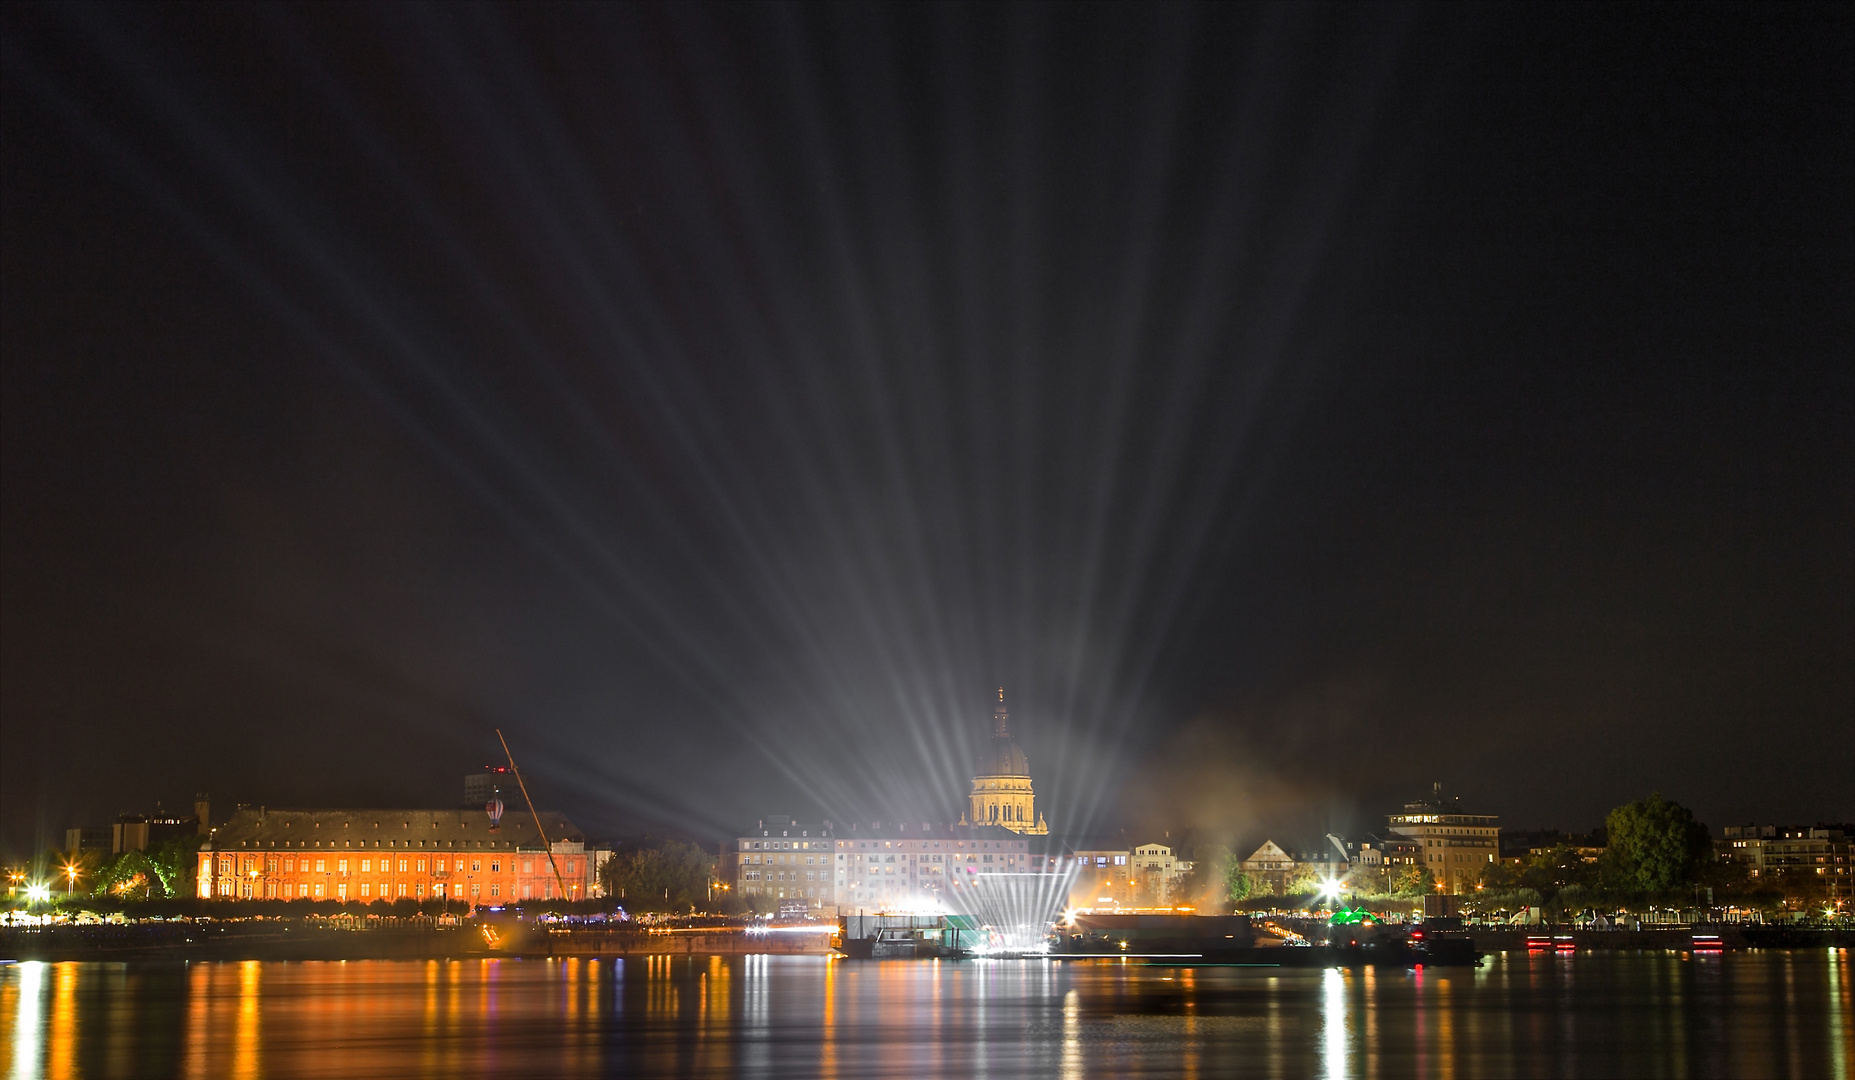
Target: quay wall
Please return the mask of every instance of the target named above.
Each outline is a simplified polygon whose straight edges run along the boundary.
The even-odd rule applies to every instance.
[[[824,955],[830,952],[830,935],[823,933],[787,933],[751,934],[732,928],[689,932],[643,933],[628,931],[558,931],[547,934],[545,953],[554,956],[725,955],[771,954],[788,955]]]
[[[830,951],[827,933],[748,934],[737,928],[715,928],[696,931],[571,930],[547,932],[519,925],[491,923],[448,927],[346,929],[308,924],[267,921],[247,923],[175,922],[171,923],[0,928],[0,959],[62,961],[455,959],[505,956],[784,955],[824,955]]]
[[[273,960],[445,959],[492,955],[488,941],[473,927],[352,930],[308,925],[185,923],[61,926],[0,929],[0,959],[62,961]]]

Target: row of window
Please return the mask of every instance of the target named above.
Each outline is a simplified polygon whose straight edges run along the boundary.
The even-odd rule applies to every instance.
[[[741,850],[746,851],[779,850],[821,850],[831,848],[828,842],[744,841]],[[882,841],[852,842],[839,841],[836,846],[841,849],[866,850],[873,848],[895,848],[899,842],[903,849],[912,849],[911,844],[920,844],[920,850],[942,849],[942,842],[913,841]],[[1009,846],[1004,842],[973,842],[973,849],[1006,850]],[[948,842],[947,848],[967,847],[967,842]],[[1022,845],[1017,845],[1013,850],[1026,850]]]
[[[268,898],[301,899],[325,898],[325,883],[267,883],[265,893]],[[426,885],[421,882],[410,887],[405,883],[397,884],[395,893],[393,883],[380,882],[376,893],[373,883],[362,882],[358,886],[358,898],[426,897]],[[216,893],[222,897],[232,897],[235,891],[231,879],[218,882]],[[468,897],[479,898],[484,897],[484,885],[472,882],[468,887]],[[497,898],[504,896],[501,883],[488,883],[488,897]],[[451,885],[449,895],[455,898],[466,897],[466,886],[460,883]],[[445,883],[431,886],[432,898],[443,898],[447,895]],[[247,899],[254,897],[251,882],[243,882],[238,894]],[[536,897],[534,885],[523,884],[520,898],[531,899]],[[342,883],[335,886],[335,896],[340,899],[347,899],[349,885]],[[552,882],[543,882],[542,899],[553,899],[554,890]],[[516,898],[515,886],[511,883],[507,896],[512,899]]]
[[[447,841],[410,841],[403,843],[391,840],[383,842],[375,839],[371,846],[375,848],[440,848],[450,848],[463,847],[517,849],[520,845],[513,841]],[[293,841],[286,840],[281,842],[281,847],[303,849],[325,847],[322,841]],[[356,841],[344,840],[338,845],[343,848],[366,848],[370,846],[366,840]],[[240,841],[238,846],[263,848],[268,845],[263,841]],[[331,839],[325,846],[332,849],[339,846]],[[270,841],[268,847],[279,847],[279,842]],[[579,846],[576,841],[572,846]]]
[[[329,863],[335,864],[332,872],[349,873],[351,862],[357,862],[359,873],[375,873],[373,865],[377,860],[380,873],[392,872],[393,860],[385,859],[311,858],[273,857],[265,861],[264,872],[271,873],[282,873],[313,872],[330,872]],[[409,872],[409,863],[413,872],[426,872],[427,858],[401,858],[396,861],[398,872]],[[219,859],[219,874],[231,875],[237,872],[235,859],[228,857]],[[537,860],[525,859],[521,861],[521,873],[534,874]],[[563,860],[561,869],[566,873],[577,873],[579,864],[576,860]],[[467,860],[470,872],[482,872],[484,859]],[[493,859],[489,861],[490,873],[502,873],[503,859]],[[433,859],[432,866],[433,872],[444,872],[449,860]],[[256,872],[255,859],[245,858],[245,873]],[[466,860],[459,859],[454,862],[456,872],[465,872]],[[508,861],[512,873],[517,861],[512,859]]]
[[[776,864],[797,865],[798,855],[760,855],[751,853],[743,856],[742,863],[748,865]],[[904,853],[899,856],[903,861],[913,860],[937,863],[943,862],[946,857],[940,854],[924,854],[916,855]],[[850,861],[884,861],[892,863],[897,862],[898,855],[853,855],[848,856]],[[967,853],[964,857],[969,862],[981,861],[989,863],[994,862],[994,855],[990,853],[980,854]],[[805,855],[803,865],[816,865],[820,862],[828,862],[828,856]],[[1015,862],[1018,856],[1001,854],[998,861]],[[1116,865],[1126,864],[1126,856],[1116,856]],[[961,857],[956,854],[951,857],[956,861]],[[841,854],[838,858],[842,860],[846,857]],[[1101,865],[1107,865],[1105,858]]]

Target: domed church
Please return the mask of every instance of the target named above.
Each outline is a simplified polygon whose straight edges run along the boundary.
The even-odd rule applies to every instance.
[[[1035,809],[1033,784],[1026,757],[1009,733],[1007,711],[1001,686],[994,714],[994,729],[990,744],[975,766],[971,797],[971,822],[962,817],[961,825],[996,825],[1022,834],[1045,835],[1050,830]]]

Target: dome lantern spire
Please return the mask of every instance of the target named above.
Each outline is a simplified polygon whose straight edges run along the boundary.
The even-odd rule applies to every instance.
[[[1004,687],[998,687],[998,702],[994,714],[994,738],[1010,738],[1007,722],[1008,715],[1004,699]]]

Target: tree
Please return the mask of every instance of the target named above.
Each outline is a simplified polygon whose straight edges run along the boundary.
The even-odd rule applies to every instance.
[[[1691,811],[1655,792],[1648,798],[1612,810],[1606,819],[1609,846],[1606,856],[1621,885],[1653,893],[1685,888],[1696,881],[1702,867],[1712,860],[1711,832],[1695,819]]]
[[[1415,865],[1405,865],[1400,867],[1391,876],[1390,882],[1392,895],[1400,897],[1416,897],[1426,895],[1434,889],[1434,880],[1428,868]]]
[[[1205,844],[1198,847],[1192,869],[1181,884],[1181,895],[1187,902],[1202,908],[1223,908],[1230,900],[1242,898],[1231,892],[1231,874],[1236,872],[1236,859],[1229,849],[1220,844]]]
[[[1254,881],[1242,870],[1240,862],[1233,858],[1230,862],[1225,880],[1227,893],[1231,901],[1240,903],[1256,892]]]
[[[1548,895],[1561,889],[1573,886],[1587,886],[1595,883],[1596,869],[1576,848],[1561,844],[1528,857],[1520,873],[1520,885]]]
[[[198,835],[181,835],[169,839],[147,850],[148,860],[159,876],[166,895],[172,897],[189,897],[193,895],[197,872],[197,854],[206,837]]]
[[[660,843],[646,841],[620,849],[602,868],[603,881],[608,897],[616,898],[626,910],[649,911],[686,911],[708,902],[709,884],[715,869],[716,857],[697,845],[669,839]]]
[[[159,870],[143,851],[128,851],[115,856],[98,872],[93,881],[93,892],[97,895],[115,895],[138,899],[159,898],[168,895]]]

